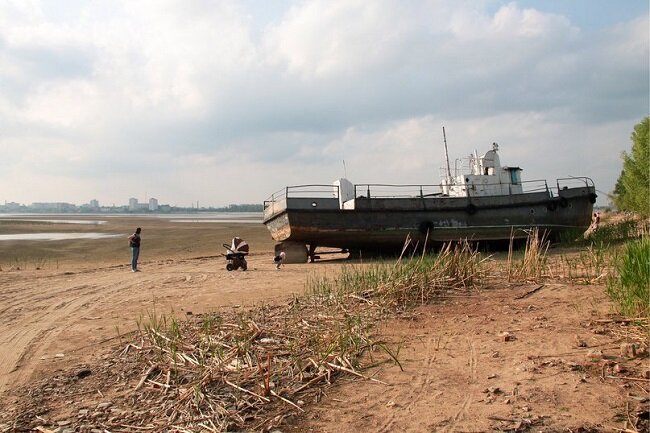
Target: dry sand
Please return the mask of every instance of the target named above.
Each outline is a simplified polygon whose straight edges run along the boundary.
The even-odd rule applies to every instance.
[[[138,321],[154,312],[181,317],[187,314],[214,311],[226,307],[243,307],[282,300],[292,293],[301,292],[308,272],[335,272],[338,267],[337,260],[306,266],[287,266],[278,272],[273,265],[273,241],[263,225],[243,224],[199,223],[195,224],[171,223],[157,219],[134,219],[118,218],[99,228],[106,232],[123,232],[125,236],[112,240],[46,242],[12,242],[12,246],[0,244],[0,265],[4,270],[0,275],[0,392],[28,383],[36,372],[47,371],[87,359],[95,346],[135,329]],[[247,272],[226,270],[223,243],[229,243],[234,233],[246,239],[251,247]],[[143,227],[140,272],[132,273],[128,265],[130,254],[126,238],[136,225]],[[23,233],[42,226],[22,223],[19,228]],[[79,227],[56,225],[56,230],[78,231]],[[96,232],[98,226],[82,227]],[[45,260],[41,259],[49,250],[53,251]],[[49,224],[45,231],[53,231]]]
[[[650,368],[647,358],[630,359],[620,356],[621,344],[639,339],[625,324],[598,321],[609,318],[611,307],[602,286],[547,284],[528,298],[516,299],[540,286],[531,284],[518,287],[498,286],[487,288],[475,296],[422,307],[411,316],[386,322],[380,332],[384,339],[402,343],[399,358],[403,371],[394,364],[372,371],[372,377],[388,384],[344,380],[307,416],[307,421],[290,431],[328,433],[364,431],[379,432],[483,432],[487,431],[534,432],[611,432],[628,427],[633,432],[631,420],[643,431],[635,417],[640,412],[647,416],[650,381],[643,379],[643,372]],[[626,376],[633,380],[612,379],[607,376]]]
[[[421,307],[407,316],[383,323],[377,336],[400,345],[399,357],[403,370],[386,364],[368,373],[388,384],[345,379],[332,386],[320,402],[306,402],[306,413],[281,431],[347,432],[528,431],[613,431],[624,428],[648,399],[650,384],[642,375],[649,367],[647,358],[620,356],[621,344],[639,340],[638,330],[610,319],[614,309],[601,285],[574,285],[558,279],[525,296],[541,285],[529,284],[514,286],[501,282],[492,283],[469,297],[448,299],[443,303]],[[179,316],[264,303],[284,302],[290,294],[303,292],[306,279],[315,273],[337,274],[342,262],[339,258],[314,264],[290,265],[277,272],[272,265],[272,241],[263,227],[246,225],[183,227],[145,220],[121,222],[126,235],[128,226],[143,225],[142,273],[128,271],[128,251],[125,240],[90,242],[93,252],[83,261],[83,249],[73,242],[39,271],[25,258],[21,270],[12,267],[8,251],[18,251],[4,246],[0,256],[0,397],[9,406],[25,387],[59,370],[92,363],[105,346],[115,344],[117,336],[136,328],[136,322],[154,310]],[[220,245],[234,234],[239,234],[252,244],[248,272],[227,272]],[[36,257],[44,247],[22,247],[24,256]],[[101,226],[104,231],[116,230],[117,224]],[[110,252],[94,255],[103,244]],[[631,377],[635,380],[612,379],[607,376]],[[7,421],[0,406],[0,424]]]

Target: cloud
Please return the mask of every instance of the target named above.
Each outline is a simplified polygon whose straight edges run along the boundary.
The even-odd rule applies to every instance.
[[[409,25],[415,17],[412,10],[387,1],[365,2],[361,0],[339,1],[316,0],[292,7],[288,12],[285,20],[267,31],[266,40],[270,59],[284,64],[289,72],[309,81],[336,76],[354,76],[383,67],[394,66],[412,31]]]
[[[105,197],[113,202],[132,195],[133,185],[145,185],[149,196],[166,190],[170,202],[193,196],[205,203],[241,202],[260,198],[259,189],[272,189],[286,183],[326,181],[343,173],[342,159],[355,181],[437,182],[441,151],[441,127],[445,125],[458,156],[501,141],[505,160],[525,167],[525,175],[575,174],[578,165],[610,190],[620,170],[619,152],[627,147],[632,126],[648,113],[648,14],[606,27],[583,29],[568,16],[510,3],[430,0],[408,2],[345,0],[313,0],[295,3],[262,22],[246,2],[201,0],[175,1],[56,2],[7,1],[0,5],[0,147],[0,183],[21,185],[20,194],[6,194],[9,200],[28,201],[56,188],[40,184],[84,185],[68,193],[84,201],[89,191],[111,185]],[[245,183],[231,184],[229,188],[206,188],[210,183],[221,186],[243,169],[250,172]],[[596,148],[599,154],[593,161],[576,160],[576,155],[593,155]]]

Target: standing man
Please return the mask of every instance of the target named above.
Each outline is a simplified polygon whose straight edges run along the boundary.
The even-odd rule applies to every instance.
[[[129,246],[131,247],[132,253],[131,268],[132,272],[138,272],[137,266],[139,254],[141,239],[140,232],[141,234],[141,229],[139,226],[134,233],[128,237],[129,241]]]

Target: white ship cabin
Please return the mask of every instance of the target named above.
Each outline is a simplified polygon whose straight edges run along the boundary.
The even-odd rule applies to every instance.
[[[430,190],[426,192],[426,196],[433,197],[483,197],[522,194],[523,190],[521,179],[521,168],[501,166],[498,154],[498,145],[493,142],[493,149],[478,157],[477,152],[462,161],[464,166],[459,170],[456,166],[453,177],[445,167],[441,185],[437,192]],[[333,183],[338,192],[338,208],[351,210],[358,208],[357,198],[365,199],[370,197],[382,200],[382,207],[387,205],[386,198],[392,202],[391,206],[406,206],[405,202],[391,199],[410,197],[421,197],[425,189],[434,188],[434,185],[420,186],[417,194],[413,189],[413,185],[364,185],[360,188],[356,187],[348,179],[342,178]],[[324,203],[319,202],[311,206],[322,208]],[[407,188],[401,187],[411,187],[411,194],[407,195]],[[391,191],[387,193],[387,187]],[[363,206],[369,206],[366,202]]]
[[[453,177],[449,172],[443,177],[441,186],[443,195],[452,197],[485,196],[519,194],[523,193],[521,181],[521,168],[501,166],[498,154],[498,144],[493,143],[493,149],[479,157],[476,151],[467,160],[469,164],[469,173],[454,173]]]
[[[501,166],[498,154],[498,146],[495,142],[492,149],[479,157],[477,152],[463,160],[463,168],[454,167],[453,177],[450,169],[445,168],[441,185],[394,185],[372,184],[355,185],[345,178],[338,179],[331,185],[302,185],[289,187],[273,195],[265,202],[264,214],[266,219],[287,209],[344,209],[349,210],[360,209],[409,208],[420,205],[418,200],[414,202],[412,198],[473,197],[506,196],[523,193],[521,178],[521,168]]]

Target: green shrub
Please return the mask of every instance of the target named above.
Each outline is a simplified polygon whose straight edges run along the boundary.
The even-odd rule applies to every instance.
[[[639,240],[626,243],[622,252],[615,263],[617,274],[608,281],[607,289],[610,296],[618,305],[622,314],[631,317],[648,317],[650,313],[650,240],[647,236]]]
[[[650,128],[650,116],[645,118],[635,126],[631,137],[632,141],[632,148],[630,153],[623,152],[623,170],[616,184],[613,196],[614,201],[620,210],[626,210],[635,212],[645,217],[650,216],[650,172],[648,168],[650,165],[650,142],[649,138]]]
[[[595,245],[599,247],[607,247],[619,244],[632,239],[636,239],[641,234],[647,232],[647,223],[644,221],[638,221],[633,218],[629,218],[613,223],[601,223],[599,227],[586,238],[583,231],[579,229],[563,231],[554,239],[563,246],[580,246]]]
[[[639,225],[634,219],[627,219],[615,224],[610,224],[602,225],[595,231],[593,233],[590,238],[591,243],[595,244],[610,245],[625,241],[638,236]]]

